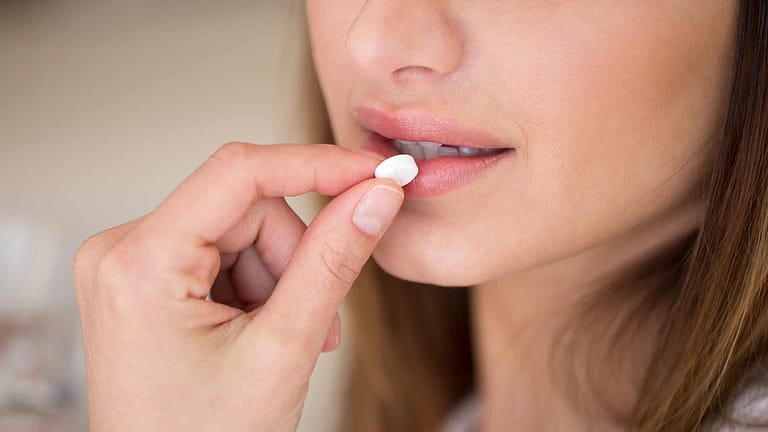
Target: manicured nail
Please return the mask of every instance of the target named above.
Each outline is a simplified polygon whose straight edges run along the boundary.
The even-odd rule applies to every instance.
[[[370,189],[360,202],[355,210],[353,217],[353,224],[359,229],[365,233],[374,236],[380,236],[388,226],[399,210],[404,196],[402,192],[390,186],[381,185],[377,185]]]

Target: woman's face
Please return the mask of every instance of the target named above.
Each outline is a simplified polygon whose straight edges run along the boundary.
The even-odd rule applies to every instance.
[[[590,250],[650,227],[697,200],[692,191],[701,180],[707,150],[711,149],[724,116],[737,23],[738,1],[718,0],[535,0],[306,0],[314,60],[338,145],[362,149],[374,130],[388,138],[483,147],[515,148],[496,155],[474,156],[474,160],[446,157],[423,164],[425,180],[406,195],[406,204],[373,255],[383,269],[403,279],[449,286],[480,284]],[[493,139],[492,145],[477,138],[481,135]],[[476,135],[462,135],[461,130],[472,130]]]

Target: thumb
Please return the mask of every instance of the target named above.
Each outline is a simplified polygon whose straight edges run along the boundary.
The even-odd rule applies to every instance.
[[[332,200],[315,218],[306,231],[292,258],[260,314],[266,320],[269,330],[288,340],[302,339],[303,344],[320,352],[339,306],[370,256],[375,246],[401,207],[404,196],[401,188],[391,180],[381,179],[369,179],[349,189]]]

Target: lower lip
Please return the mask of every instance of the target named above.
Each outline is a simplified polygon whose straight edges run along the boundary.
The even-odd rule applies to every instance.
[[[457,189],[471,182],[477,178],[484,172],[500,161],[513,153],[515,149],[507,149],[502,152],[486,155],[468,157],[450,156],[440,157],[428,160],[415,160],[420,172],[414,180],[403,188],[407,198],[427,198],[437,196]],[[385,156],[390,157],[400,153],[394,147],[389,139],[372,132],[366,132],[366,137],[363,148]]]

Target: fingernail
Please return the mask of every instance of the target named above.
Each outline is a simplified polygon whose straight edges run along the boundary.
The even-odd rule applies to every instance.
[[[335,337],[335,349],[338,349],[340,346],[340,336],[338,332],[337,333]]]
[[[381,235],[397,213],[401,205],[403,198],[403,193],[393,187],[382,185],[377,185],[370,189],[359,203],[353,215],[353,223],[357,228],[365,233],[373,236],[377,236]]]

